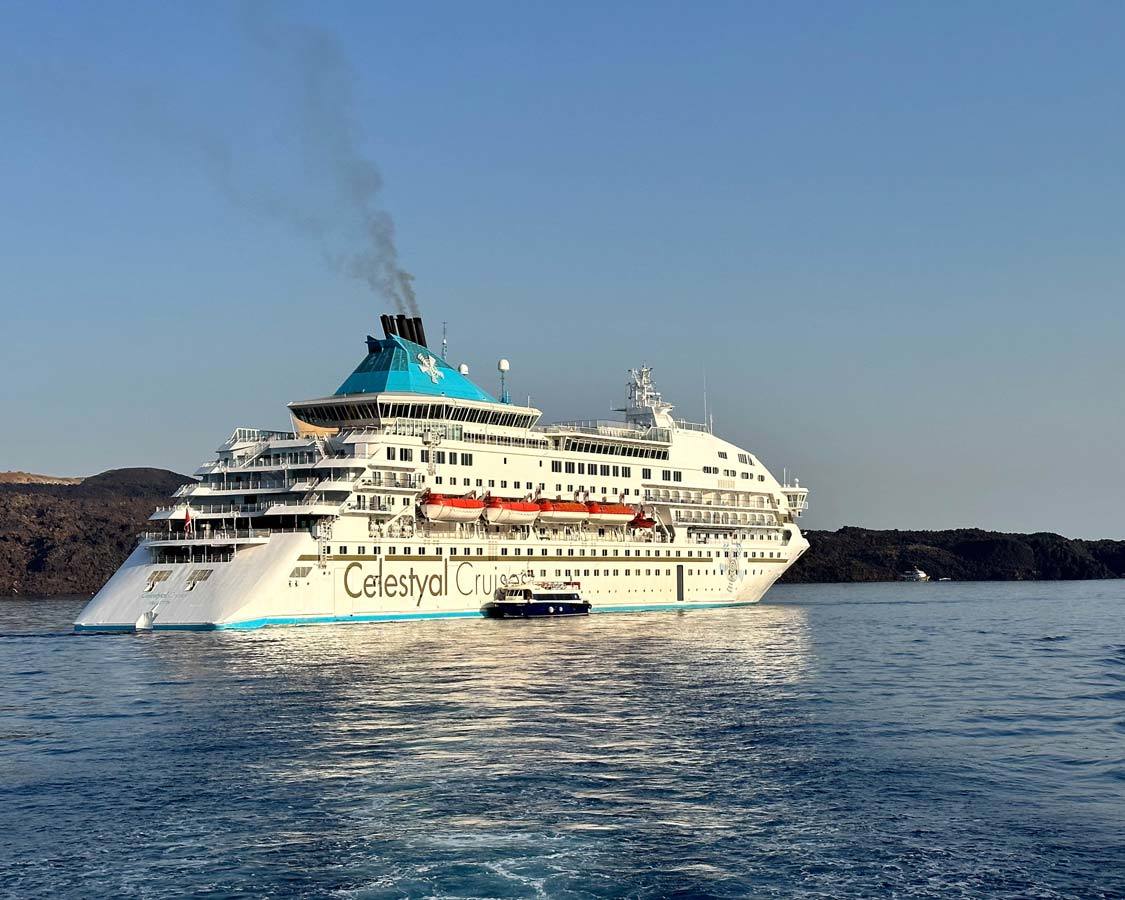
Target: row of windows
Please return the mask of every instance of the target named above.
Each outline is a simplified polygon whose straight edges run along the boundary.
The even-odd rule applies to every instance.
[[[530,428],[536,420],[536,415],[503,410],[437,403],[345,402],[298,407],[295,412],[302,420],[315,424],[336,424],[349,421],[400,419],[440,420],[477,423],[524,428]]]
[[[449,556],[484,556],[486,548],[479,546],[475,548],[466,547],[459,553],[458,548],[450,548]],[[536,548],[502,547],[499,555],[507,556],[512,549],[512,555],[532,557],[536,555]],[[648,557],[657,558],[661,556],[661,550],[635,550],[625,549],[623,556]],[[748,559],[759,558],[775,558],[775,551],[743,551],[741,556]],[[687,550],[686,557],[705,557],[720,558],[719,551]],[[585,556],[596,557],[600,554],[594,548],[588,555],[585,548],[568,548],[566,556]],[[417,547],[417,555],[443,555],[444,547]],[[538,548],[540,557],[561,553],[561,549]],[[664,550],[665,557],[686,555],[683,551]],[[348,545],[338,545],[337,555],[348,555],[349,550]],[[366,555],[368,551],[366,544],[355,547],[357,555]],[[401,555],[414,555],[412,547],[402,546]],[[388,555],[398,555],[400,551],[396,546],[389,546]],[[371,546],[371,554],[379,555],[381,550],[380,546]],[[609,549],[602,549],[600,555],[604,557],[611,555]],[[731,558],[731,551],[723,551],[721,557]],[[781,558],[781,551],[776,551],[776,558]],[[618,550],[613,555],[618,555]]]
[[[625,466],[567,461],[552,460],[551,468],[554,473],[564,472],[568,474],[583,474],[600,475],[604,477],[631,477],[631,467]]]
[[[630,489],[626,488],[622,489],[611,487],[602,486],[600,491],[596,485],[592,485],[588,488],[590,494],[606,497],[615,495],[626,496],[630,495]],[[569,495],[576,492],[583,495],[587,490],[584,485],[577,485],[577,489],[573,484],[566,484],[566,491]],[[555,491],[561,494],[564,486],[560,483],[555,483]],[[637,496],[641,496],[641,490],[634,488],[631,493]]]
[[[436,450],[432,452],[432,461],[436,464],[443,464],[469,466],[473,465],[473,453],[462,453],[458,454],[457,452]],[[420,451],[420,461],[428,464],[431,460],[431,451],[425,449]],[[394,459],[393,455],[390,455],[392,448],[388,448],[388,459]]]
[[[717,467],[711,466],[703,466],[702,470],[704,474],[719,475],[721,470]],[[737,470],[727,469],[723,469],[721,474],[725,477],[732,478],[739,474]],[[753,474],[745,471],[741,473],[742,480],[749,480],[753,479]],[[758,480],[764,483],[765,479],[764,474],[758,474]]]
[[[591,570],[568,569],[564,570],[556,569],[554,573],[556,577],[564,576],[579,577],[591,577]],[[726,570],[719,568],[712,569],[687,569],[687,575],[727,575]],[[605,569],[604,576],[619,576],[620,569]],[[645,569],[643,573],[647,576],[660,575],[662,570]],[[603,574],[603,570],[593,569],[592,576],[599,576]],[[624,569],[624,575],[629,576],[633,574],[633,569]],[[763,574],[764,570],[752,570],[749,574]],[[541,569],[539,573],[541,577],[546,577],[547,571]],[[672,575],[671,569],[666,569],[663,574]],[[641,576],[641,569],[636,569],[636,575]]]
[[[598,441],[564,439],[557,442],[557,449],[574,452],[589,453],[604,455],[608,454],[644,458],[667,460],[669,451],[665,448],[646,446],[623,445]]]

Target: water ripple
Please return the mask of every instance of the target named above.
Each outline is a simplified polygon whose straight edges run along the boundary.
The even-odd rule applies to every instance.
[[[13,897],[220,895],[339,897],[834,897],[882,894],[927,897],[1110,897],[1125,894],[1125,753],[1125,644],[1120,641],[1120,582],[1053,585],[888,585],[779,588],[760,608],[544,622],[427,622],[377,626],[69,639],[68,624],[80,602],[5,602],[0,612],[0,892]]]

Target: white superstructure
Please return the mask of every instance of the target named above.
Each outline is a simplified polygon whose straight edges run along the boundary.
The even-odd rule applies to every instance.
[[[796,523],[806,505],[807,488],[778,482],[752,453],[714,436],[708,426],[676,420],[645,368],[630,370],[624,420],[539,425],[540,411],[488,395],[429,349],[419,319],[383,316],[384,339],[368,338],[368,355],[333,396],[290,404],[293,432],[239,428],[196,473],[200,481],[179,488],[169,505],[154,512],[152,529],[80,615],[74,627],[86,631],[252,628],[266,625],[380,621],[436,617],[477,617],[499,589],[545,579],[578,582],[594,613],[722,606],[755,602],[809,546]]]

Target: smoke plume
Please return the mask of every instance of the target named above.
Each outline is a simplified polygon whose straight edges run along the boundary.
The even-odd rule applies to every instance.
[[[240,19],[251,45],[250,58],[260,60],[282,91],[275,130],[298,148],[308,183],[322,186],[321,203],[302,202],[303,192],[264,179],[256,169],[252,176],[239,164],[231,142],[199,131],[194,137],[212,179],[229,200],[260,215],[282,222],[297,232],[318,239],[329,262],[346,275],[363,281],[401,313],[419,316],[412,275],[400,266],[393,219],[379,203],[383,182],[379,169],[362,151],[354,98],[356,75],[337,40],[327,32],[313,26],[277,22],[264,4],[247,4]]]

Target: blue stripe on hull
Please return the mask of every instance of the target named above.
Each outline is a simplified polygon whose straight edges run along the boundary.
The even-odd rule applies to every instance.
[[[439,612],[379,614],[360,614],[348,616],[292,616],[266,617],[239,622],[223,623],[186,623],[166,624],[154,623],[153,631],[189,631],[252,630],[266,627],[335,624],[358,624],[403,621],[462,618],[485,618],[479,610]],[[727,601],[706,603],[646,604],[618,605],[592,608],[591,612],[599,614],[690,610],[752,606],[759,601]],[[85,625],[75,624],[74,631],[80,633],[133,633],[136,627],[130,625]]]

